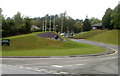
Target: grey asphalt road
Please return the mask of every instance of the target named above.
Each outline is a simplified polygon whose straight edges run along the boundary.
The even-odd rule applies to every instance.
[[[118,47],[117,45],[105,44],[99,42],[83,40],[84,39],[70,39],[73,41],[84,43],[90,44],[102,47],[106,49],[108,48],[114,50],[116,50],[116,52],[112,54],[99,56],[91,56],[83,57],[67,58],[3,58],[2,61],[3,65],[2,68],[3,74],[118,74]]]

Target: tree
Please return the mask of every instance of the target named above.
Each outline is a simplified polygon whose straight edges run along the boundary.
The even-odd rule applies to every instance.
[[[112,20],[111,18],[111,24],[114,25],[115,30],[116,29],[120,29],[120,4],[118,4],[114,9],[111,15]]]
[[[27,18],[24,18],[24,26],[26,33],[27,33],[31,32],[31,28],[32,24],[31,26],[31,21],[29,17],[25,17]]]
[[[2,31],[3,35],[2,33],[3,37],[8,36],[15,35],[16,33],[16,31],[14,29],[15,24],[14,20],[9,17],[6,19],[3,17],[2,20],[2,27],[3,33]]]
[[[102,19],[102,24],[104,28],[109,29],[113,29],[114,27],[113,23],[112,25],[111,23],[111,19],[112,9],[110,8],[108,8],[105,13],[105,14]]]
[[[94,17],[93,16],[90,20],[91,25],[93,25],[101,22],[102,21]]]
[[[91,24],[89,20],[89,19],[86,18],[83,22],[83,31],[90,31],[92,29]]]
[[[76,27],[74,26],[75,24],[75,20],[70,17],[69,16],[66,20],[66,22],[65,26],[68,27],[69,31],[69,32],[73,32]],[[67,29],[67,28],[66,27],[66,29]]]
[[[15,22],[15,27],[17,34],[19,29],[21,29],[19,28],[23,26],[23,18],[21,17],[21,13],[19,12],[17,12],[16,16],[15,14],[13,18]]]

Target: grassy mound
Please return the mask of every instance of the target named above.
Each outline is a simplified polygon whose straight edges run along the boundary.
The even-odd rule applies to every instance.
[[[95,35],[95,36],[87,38],[87,40],[98,41],[105,43],[111,44],[115,44],[120,45],[119,41],[118,40],[119,36],[118,38],[119,35],[118,34],[120,31],[120,30],[111,30],[109,31]]]
[[[12,37],[8,37],[5,39],[10,39],[11,41],[11,42],[10,46],[2,46],[2,55],[5,56],[58,56],[71,55],[75,55],[88,54],[97,53],[105,51],[105,50],[99,47],[98,47],[91,45],[80,43],[74,42],[67,39],[66,38],[66,42],[50,39],[44,38],[43,38],[36,35],[40,33],[39,31],[38,33],[34,33],[25,35],[14,36]],[[62,36],[61,38],[63,38]]]
[[[73,38],[81,39],[85,39],[96,35],[102,33],[106,31],[104,30],[90,30],[92,31],[84,32],[80,33],[75,35]]]

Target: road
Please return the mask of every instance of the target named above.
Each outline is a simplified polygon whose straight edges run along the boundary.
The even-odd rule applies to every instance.
[[[70,58],[69,57],[63,58],[3,58],[2,61],[3,65],[2,68],[3,74],[20,74],[18,73],[23,74],[118,74],[118,47],[117,45],[105,44],[99,42],[83,40],[84,39],[70,39],[73,41],[84,43],[90,44],[102,47],[108,50],[107,48],[117,51],[115,53],[107,55],[95,56],[78,57],[74,57]]]

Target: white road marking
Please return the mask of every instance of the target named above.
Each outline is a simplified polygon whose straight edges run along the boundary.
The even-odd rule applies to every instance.
[[[113,55],[118,53],[118,51],[112,48],[110,48],[116,52],[113,53],[108,55]]]
[[[78,65],[85,65],[83,64],[75,64]]]
[[[56,67],[60,68],[65,67],[70,67],[74,66],[78,65],[76,66],[85,65],[83,64],[74,64],[72,65],[61,65],[63,66],[59,65],[52,65],[52,67]]]
[[[56,65],[52,65],[52,67],[56,67],[61,68],[64,66]]]

